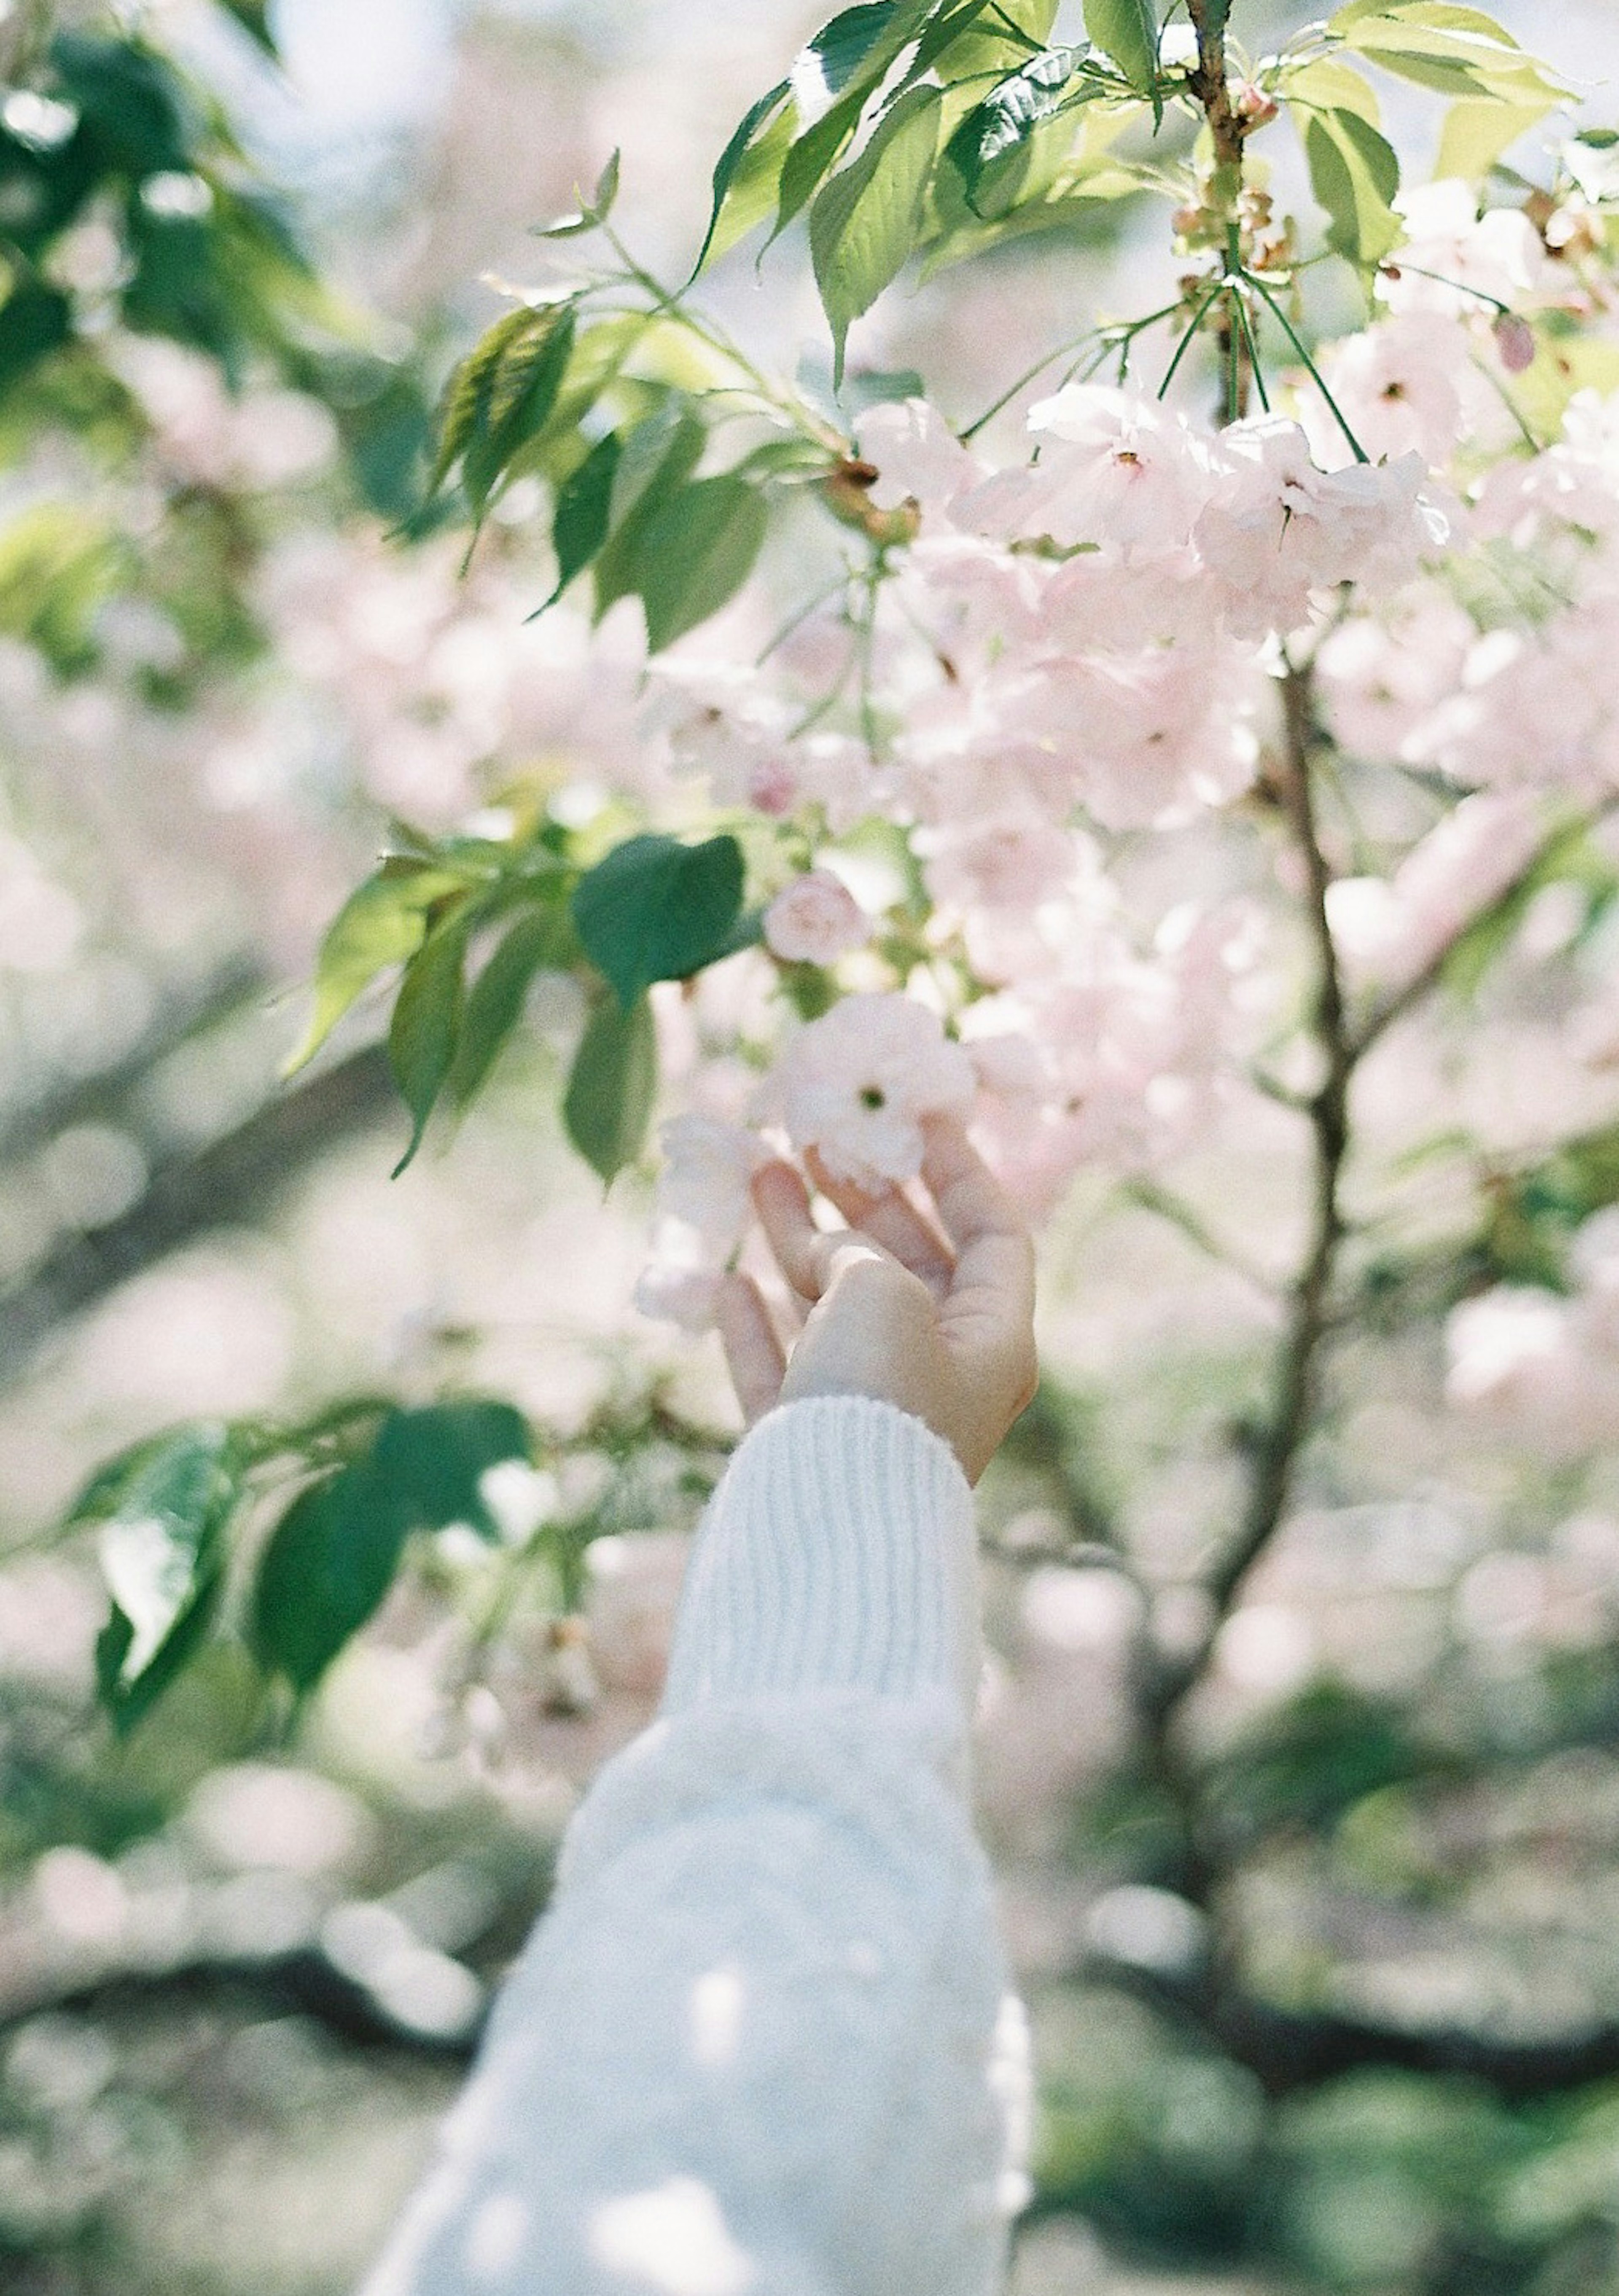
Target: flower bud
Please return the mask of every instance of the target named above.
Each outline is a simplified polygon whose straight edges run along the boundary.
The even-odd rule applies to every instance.
[[[1493,321],[1492,332],[1501,365],[1508,373],[1520,374],[1533,365],[1537,350],[1535,336],[1528,322],[1516,314],[1502,311]]]

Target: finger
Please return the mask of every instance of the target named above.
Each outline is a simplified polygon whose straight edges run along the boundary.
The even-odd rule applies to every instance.
[[[958,1119],[935,1117],[925,1121],[924,1175],[947,1234],[957,1250],[957,1267],[944,1317],[951,1331],[1000,1340],[1015,1340],[1029,1332],[1034,1308],[1034,1258],[1032,1243],[1022,1218],[969,1140]]]
[[[774,1406],[779,1396],[786,1365],[785,1353],[760,1292],[751,1277],[734,1274],[721,1279],[716,1300],[716,1317],[729,1371],[746,1423],[751,1426]]]
[[[850,1231],[827,1235],[815,1226],[809,1193],[801,1176],[791,1166],[779,1161],[765,1166],[753,1178],[753,1196],[768,1240],[786,1280],[803,1300],[817,1301],[829,1285],[839,1266],[855,1258],[883,1258],[886,1256],[872,1240]]]
[[[875,1194],[828,1172],[818,1152],[811,1149],[806,1160],[818,1189],[833,1203],[851,1226],[870,1236],[941,1297],[948,1290],[954,1269],[954,1256],[936,1228],[897,1186]]]
[[[1025,1235],[1025,1223],[968,1137],[963,1122],[954,1116],[934,1115],[922,1120],[925,1146],[923,1174],[945,1232],[958,1254],[986,1235]]]

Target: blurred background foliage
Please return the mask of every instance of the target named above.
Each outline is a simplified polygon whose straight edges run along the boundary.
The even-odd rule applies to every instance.
[[[650,264],[679,272],[703,240],[709,171],[737,116],[814,22],[809,10],[381,0],[108,9],[18,0],[0,13],[0,2287],[19,2296],[325,2296],[349,2286],[417,2170],[583,1782],[652,1710],[684,1544],[734,1424],[710,1354],[629,1324],[640,1206],[603,1208],[550,1114],[578,997],[542,972],[494,1087],[450,1147],[390,1189],[399,1131],[373,1004],[357,1010],[308,1078],[276,1085],[292,1021],[279,1002],[395,815],[445,829],[523,768],[588,775],[591,745],[622,741],[567,624],[519,627],[549,581],[511,496],[460,581],[461,541],[420,521],[431,406],[450,363],[535,264],[530,235],[624,147],[621,224]],[[1549,1052],[1569,995],[1555,959],[1602,941],[1615,873],[1593,849],[1566,856],[1454,959],[1447,999],[1393,1033],[1370,1120],[1385,1141],[1414,1136],[1398,1238],[1356,1262],[1368,1323],[1339,1349],[1297,1507],[1227,1623],[1179,1733],[1128,1666],[1144,1603],[1167,1645],[1204,1632],[1197,1564],[1237,1490],[1276,1313],[1268,1283],[1294,1172],[1283,1120],[1193,1160],[1187,1199],[1212,1207],[1229,1254],[1141,1192],[1082,1187],[1052,1236],[1042,1336],[1051,1379],[986,1492],[993,1676],[981,1753],[982,1800],[1044,2071],[1038,2195],[1019,2248],[1018,2295],[1605,2296],[1619,2279],[1619,1480],[1603,1454],[1541,1455],[1444,1416],[1438,1324],[1458,1298],[1498,1279],[1562,1286],[1579,1223],[1619,1198],[1619,1107]],[[256,1555],[289,1494],[289,1459],[321,1474],[273,1538],[365,1617],[405,1561],[369,1630],[337,1658],[287,1610],[206,1654],[118,1733],[92,1702],[121,1671],[85,1523],[115,1510],[106,1485],[61,1525],[89,1469],[162,1426],[187,1431],[121,1472],[240,1481]],[[865,339],[887,369],[920,368],[964,416],[1108,295],[1136,227],[1125,200],[896,299]],[[827,359],[804,265],[717,269],[712,303],[763,363]],[[1610,12],[1596,3],[1509,23],[1588,86],[1615,51]],[[355,1477],[390,1550],[380,1586],[343,1542]],[[203,1617],[247,1599],[223,1558],[187,1582]]]

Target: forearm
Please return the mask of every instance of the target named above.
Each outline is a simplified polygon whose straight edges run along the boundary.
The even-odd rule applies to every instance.
[[[998,2280],[1005,2216],[1016,2201],[1017,2020],[1007,2017],[986,1869],[964,1809],[966,1707],[977,1651],[969,1495],[944,1446],[886,1406],[839,1399],[773,1414],[741,1448],[697,1543],[662,1719],[603,1773],[570,1829],[555,1901],[504,1994],[479,2070],[452,2123],[446,2156],[372,2285],[371,2296],[670,2289],[631,2266],[689,2241],[711,2259],[716,2295],[980,2296]]]

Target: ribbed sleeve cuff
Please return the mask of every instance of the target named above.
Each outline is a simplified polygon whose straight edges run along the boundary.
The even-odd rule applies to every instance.
[[[709,1508],[689,1568],[672,1652],[663,1711],[675,1714],[710,1701],[781,1696],[817,1690],[859,1690],[903,1699],[942,1691],[957,1698],[970,1719],[981,1662],[972,1494],[952,1451],[928,1427],[892,1406],[859,1396],[807,1398],[770,1412],[741,1444]]]

